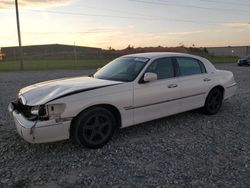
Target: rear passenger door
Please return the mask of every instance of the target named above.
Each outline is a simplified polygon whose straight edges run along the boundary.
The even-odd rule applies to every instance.
[[[206,96],[207,90],[212,83],[212,78],[208,75],[204,65],[200,60],[194,58],[188,57],[176,57],[175,59],[180,83],[181,93],[179,104],[179,108],[180,112],[181,112],[201,107],[204,105]]]
[[[175,70],[174,63],[170,57],[161,58],[154,61],[148,66],[145,72],[149,72],[157,74],[157,80],[152,82],[144,83],[140,82],[138,83],[134,83],[134,108],[133,106],[134,114],[134,123],[136,124],[154,119],[160,118],[169,115],[173,114],[178,112],[178,107],[179,107],[178,103],[179,93],[180,89],[178,79],[174,76],[176,75]]]

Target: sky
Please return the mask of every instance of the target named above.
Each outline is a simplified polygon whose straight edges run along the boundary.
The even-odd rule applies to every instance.
[[[19,9],[22,41],[22,45],[52,44],[56,43],[83,46],[99,47],[105,49],[109,47],[117,49],[122,49],[130,45],[137,47],[154,46],[178,46],[182,45],[187,46],[205,47],[216,46],[227,46],[250,45],[250,0],[154,0],[19,0]],[[14,0],[0,0],[0,47],[11,46],[15,46],[18,44],[15,9]]]

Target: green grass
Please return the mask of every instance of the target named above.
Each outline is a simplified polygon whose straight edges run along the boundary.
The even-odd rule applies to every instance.
[[[240,57],[234,56],[206,56],[208,57],[204,57],[206,58],[211,62],[214,64],[221,63],[236,63],[239,58]]]
[[[95,58],[90,59],[83,59],[75,61],[76,60],[25,60],[23,64],[24,66],[24,70],[47,70],[68,69],[96,69],[96,68],[104,66],[106,63],[110,62],[113,58]],[[206,58],[210,60],[213,63],[236,63],[238,59],[238,57],[230,56],[206,56]],[[18,61],[7,61],[1,62],[0,60],[0,71],[16,71],[20,70],[20,65]]]
[[[104,66],[104,65],[112,60],[111,58],[99,58],[97,59],[85,59],[74,61],[76,60],[25,60],[23,64],[24,70],[47,70],[66,69],[96,69],[96,68]],[[6,61],[4,62],[0,62],[0,71],[15,71],[20,70],[20,65],[18,61]]]

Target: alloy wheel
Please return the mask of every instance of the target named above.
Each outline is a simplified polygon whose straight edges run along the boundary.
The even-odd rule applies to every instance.
[[[99,144],[106,140],[108,138],[112,131],[112,122],[109,117],[104,114],[93,114],[92,116],[88,117],[83,126],[82,127],[83,130],[82,131],[83,136],[88,143],[95,145]]]

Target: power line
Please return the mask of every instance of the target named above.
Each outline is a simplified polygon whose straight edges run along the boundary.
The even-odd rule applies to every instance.
[[[202,9],[216,11],[241,11],[237,14],[243,13],[242,12],[250,14],[248,10],[238,9],[223,8],[213,7],[207,7],[195,5],[172,3],[167,0],[156,1],[144,0],[130,0],[128,1],[134,2],[146,4],[160,5],[171,6],[189,8]],[[146,16],[143,14],[127,11],[124,11],[115,9],[103,8],[99,8],[88,6],[84,6],[84,8],[89,8],[99,10],[106,10],[114,12],[126,13],[133,14],[139,16]],[[224,4],[228,4],[244,6],[250,7],[250,4],[237,3],[225,1],[207,0],[200,0],[198,1],[212,3]]]
[[[27,8],[23,8],[23,10],[33,11],[34,12],[45,12],[51,14],[71,15],[76,16],[81,16],[100,17],[105,17],[117,19],[133,19],[151,21],[161,21],[180,22],[184,23],[203,24],[225,24],[225,22],[216,21],[204,20],[183,19],[177,19],[158,17],[150,15],[131,16],[110,15],[106,14],[96,14],[82,13],[65,11],[61,11],[45,10],[31,9]],[[150,2],[148,1],[138,0],[134,0],[132,1],[141,2]],[[116,12],[127,12],[125,11],[121,11],[117,10]],[[114,9],[105,9],[111,11]],[[130,14],[134,14],[135,13],[130,12]],[[97,9],[99,8],[95,8],[93,9]],[[167,3],[162,3],[165,4]],[[229,23],[228,21],[227,23]]]
[[[205,2],[219,4],[224,4],[231,5],[242,6],[246,7],[247,5],[249,8],[250,4],[239,3],[237,2],[238,3],[227,1],[223,1],[209,0],[201,0],[199,1]]]
[[[197,20],[179,19],[164,18],[156,17],[143,17],[125,16],[113,15],[99,14],[95,14],[79,13],[75,12],[57,11],[44,10],[28,9],[24,9],[27,10],[35,12],[44,12],[52,14],[69,15],[78,16],[82,16],[99,17],[105,17],[117,19],[133,19],[151,21],[164,21],[177,22],[181,22],[199,24],[223,24],[226,22],[221,22],[205,20]]]
[[[106,8],[95,7],[89,6],[79,6],[76,8],[87,8],[97,10],[112,11],[110,12],[124,13],[137,16],[144,17],[152,19],[152,18],[155,19],[159,19],[163,20],[164,19],[168,19],[170,18],[165,18],[157,16],[151,15],[142,14],[137,12],[126,11],[114,9]],[[202,22],[210,23],[213,24],[218,23],[218,24],[222,22],[218,22],[210,21],[202,20]],[[188,20],[184,20],[180,19],[178,20],[181,21],[182,23],[182,21],[186,22]],[[173,21],[176,19],[169,19]],[[199,0],[202,1],[204,0]],[[195,21],[196,23],[196,20]]]
[[[192,5],[182,4],[178,4],[166,2],[165,1],[163,2],[157,2],[141,0],[128,0],[130,1],[140,3],[147,4],[160,5],[169,6],[180,7],[189,8],[202,9],[216,11],[238,11],[250,13],[248,12],[250,11],[237,9],[220,8],[212,7],[208,7]]]
[[[57,11],[47,10],[43,10],[29,9],[25,8],[25,10],[29,10],[35,12],[44,12],[53,14],[57,14],[72,15],[86,16],[97,17],[106,17],[113,18],[130,19],[144,19],[151,20],[153,19],[142,17],[137,17],[127,16],[111,15],[101,14],[97,14],[81,13],[65,11]]]
[[[132,14],[138,16],[144,16],[148,17],[148,15],[143,14],[136,12],[126,11],[114,9],[106,8],[95,7],[89,6],[83,6],[79,8],[87,8],[97,10],[102,10],[114,12],[121,13]]]

